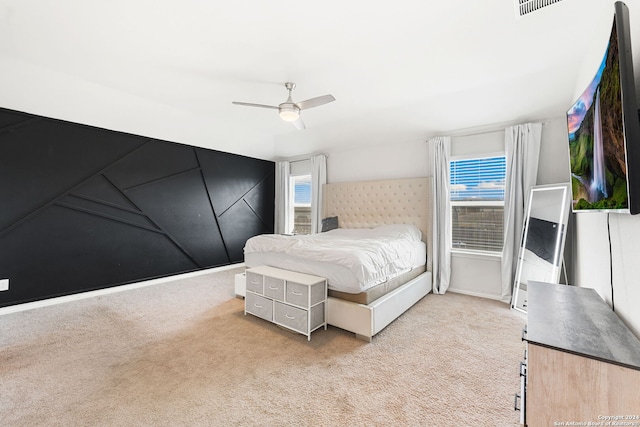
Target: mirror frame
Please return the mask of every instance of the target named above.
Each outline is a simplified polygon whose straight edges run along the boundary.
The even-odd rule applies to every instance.
[[[522,237],[518,253],[516,274],[515,275],[511,303],[511,308],[521,312],[526,313],[526,302],[522,307],[518,306],[518,296],[521,286],[527,284],[521,283],[522,275],[522,260],[524,251],[529,233],[529,226],[535,193],[550,191],[555,191],[562,190],[562,203],[559,214],[557,224],[562,224],[564,228],[558,228],[555,238],[556,243],[554,250],[553,258],[559,264],[557,269],[553,278],[547,282],[558,284],[563,264],[563,255],[568,226],[571,198],[571,192],[570,183],[562,183],[560,184],[555,184],[534,186],[530,189],[525,219],[523,225]],[[558,264],[554,263],[554,268]]]

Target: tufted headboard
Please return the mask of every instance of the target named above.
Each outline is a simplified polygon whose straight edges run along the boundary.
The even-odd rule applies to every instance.
[[[339,228],[370,228],[382,225],[393,224],[412,224],[422,231],[423,240],[427,245],[427,270],[431,272],[432,252],[432,177],[416,178],[324,184],[323,190],[323,217],[338,216]]]

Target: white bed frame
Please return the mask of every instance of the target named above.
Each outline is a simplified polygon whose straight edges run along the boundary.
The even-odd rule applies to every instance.
[[[382,225],[399,223],[412,224],[422,231],[423,239],[427,245],[427,265],[424,273],[393,291],[367,305],[355,303],[329,296],[327,319],[328,324],[356,333],[357,338],[370,342],[374,336],[422,298],[432,291],[432,191],[432,177],[418,178],[326,184],[323,189],[323,217],[338,216],[339,228],[370,228]]]
[[[432,291],[432,190],[432,177],[328,184],[323,186],[323,217],[338,216],[339,228],[370,228],[383,225],[404,223],[414,225],[422,231],[423,240],[427,246],[427,258],[426,271],[393,291],[379,298],[367,305],[329,297],[327,304],[327,323],[345,330],[355,333],[357,338],[370,342],[374,336],[422,298]],[[236,295],[245,296],[244,277],[239,274],[236,278]]]

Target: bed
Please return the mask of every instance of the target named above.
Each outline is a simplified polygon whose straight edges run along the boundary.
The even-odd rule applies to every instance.
[[[329,296],[327,304],[327,323],[352,332],[360,339],[368,341],[432,290],[431,262],[432,230],[431,198],[432,190],[431,177],[419,178],[328,184],[323,187],[323,218],[338,217],[339,229],[312,236],[301,237],[302,243],[296,243],[290,236],[266,235],[250,239],[245,248],[245,263],[248,268],[263,265],[327,277],[329,284]],[[325,240],[358,238],[369,239],[369,233],[389,232],[401,234],[406,233],[413,234],[409,240],[417,240],[412,230],[416,231],[419,241],[411,243],[415,248],[393,259],[394,266],[386,272],[372,275],[362,274],[358,277],[348,266],[350,260],[341,260],[340,253],[326,255],[319,260],[299,262],[305,252],[317,252]],[[343,255],[349,252],[347,240],[342,240]],[[272,253],[267,249],[270,244],[280,248]],[[401,251],[398,243],[392,250]],[[384,259],[385,265],[390,263],[390,259]],[[329,270],[325,264],[333,264]]]

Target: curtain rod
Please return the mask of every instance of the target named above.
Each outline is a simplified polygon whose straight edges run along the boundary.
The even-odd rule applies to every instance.
[[[300,156],[297,156],[289,158],[278,158],[273,161],[287,161],[291,163],[296,162],[304,161],[306,160],[310,160],[312,157],[320,155],[324,155],[325,157],[329,157],[329,155],[325,153],[316,153],[312,154],[308,154]]]
[[[426,141],[434,137],[440,136],[461,137],[478,136],[488,134],[503,132],[507,127],[518,125],[517,124],[503,125],[497,128],[495,127],[484,131],[478,130],[474,131],[471,129],[464,129],[457,131],[450,132],[448,135],[444,135],[440,134],[429,137]],[[544,126],[548,125],[550,121],[544,121],[542,122],[527,122],[530,123],[540,123]]]

